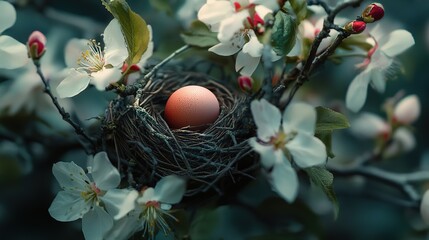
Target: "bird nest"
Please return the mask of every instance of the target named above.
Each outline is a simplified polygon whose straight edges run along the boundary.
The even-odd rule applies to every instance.
[[[105,147],[111,159],[115,159],[121,172],[127,177],[130,184],[136,188],[147,186],[152,186],[162,177],[173,174],[185,177],[189,180],[186,195],[190,196],[213,189],[221,193],[233,182],[251,178],[258,164],[253,157],[249,156],[251,149],[247,141],[249,137],[254,136],[254,127],[250,114],[248,97],[242,94],[231,91],[225,84],[218,82],[203,74],[170,72],[161,74],[149,80],[143,87],[139,106],[133,107],[134,96],[122,98],[112,101],[104,121],[104,133]],[[204,130],[196,131],[185,128],[173,130],[169,127],[163,117],[164,108],[168,98],[175,90],[188,85],[197,85],[205,87],[215,93],[220,105],[220,114],[216,121]]]

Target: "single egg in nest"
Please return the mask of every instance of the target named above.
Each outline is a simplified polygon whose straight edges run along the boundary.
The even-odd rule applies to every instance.
[[[211,91],[204,87],[193,85],[188,85],[177,90],[168,98],[165,108],[164,117],[170,128],[177,129],[188,127],[192,130],[200,130],[205,128],[212,123],[218,118],[220,110],[219,102],[216,97]]]

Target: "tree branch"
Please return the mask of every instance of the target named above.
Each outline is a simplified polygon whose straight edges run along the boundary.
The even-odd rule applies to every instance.
[[[327,169],[336,176],[362,176],[371,179],[375,180],[398,189],[410,199],[413,202],[418,205],[420,201],[420,195],[412,184],[416,182],[426,181],[429,180],[429,171],[422,171],[410,173],[395,173],[380,169],[375,167],[369,166],[362,166],[362,165],[350,167],[345,167],[341,168],[328,165]]]
[[[302,68],[297,70],[301,72],[297,75],[295,83],[292,88],[287,99],[284,103],[278,105],[281,110],[284,110],[291,101],[301,86],[308,80],[311,73],[316,67],[325,62],[328,57],[333,54],[336,48],[340,45],[342,41],[351,34],[346,33],[342,28],[334,24],[334,20],[337,14],[343,10],[348,7],[358,7],[364,0],[357,0],[345,2],[339,5],[332,9],[324,2],[319,0],[313,0],[308,2],[311,5],[319,5],[323,7],[328,14],[326,18],[322,29],[313,42],[310,51],[306,60]],[[331,29],[334,29],[340,32],[340,33],[334,42],[325,52],[317,58],[317,51],[323,39],[328,37]],[[275,90],[283,89],[286,87],[281,87]],[[285,80],[281,83],[284,85]],[[295,69],[291,71],[292,73]]]
[[[82,137],[91,145],[91,149],[88,153],[92,154],[96,152],[96,148],[95,143],[85,132],[80,126],[80,125],[71,120],[70,114],[66,112],[64,108],[59,104],[57,98],[53,95],[51,91],[49,82],[46,79],[41,69],[40,62],[38,61],[33,61],[36,67],[37,74],[39,75],[44,85],[44,91],[51,99],[54,105],[62,117],[64,121],[65,121],[71,125],[74,129],[76,134]]]

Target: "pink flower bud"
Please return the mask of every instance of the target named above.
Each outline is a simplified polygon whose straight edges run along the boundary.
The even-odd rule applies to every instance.
[[[371,23],[381,19],[384,15],[384,8],[382,4],[378,3],[373,3],[369,5],[368,5],[362,13],[362,15],[361,15],[363,19],[366,23]]]
[[[420,115],[421,108],[420,106],[420,102],[417,96],[415,95],[411,95],[402,99],[395,107],[393,116],[395,121],[402,124],[407,124],[405,125],[411,124],[415,121],[417,120]]]
[[[344,28],[348,33],[353,34],[358,34],[364,31],[366,27],[366,23],[362,21],[356,20],[355,20],[348,23],[344,26]]]
[[[240,89],[246,92],[248,92],[252,90],[253,84],[253,79],[251,77],[247,76],[241,76],[238,78],[238,82]]]
[[[33,31],[31,35],[29,37],[27,44],[29,57],[33,59],[34,60],[36,60],[40,59],[45,52],[46,50],[46,44],[47,40],[44,34],[38,31]]]

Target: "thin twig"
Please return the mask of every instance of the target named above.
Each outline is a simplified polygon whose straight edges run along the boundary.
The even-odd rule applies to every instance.
[[[71,120],[70,114],[67,112],[65,110],[59,103],[56,97],[52,94],[49,82],[45,77],[41,69],[40,62],[36,61],[34,61],[36,68],[37,73],[40,77],[44,85],[44,91],[51,99],[51,100],[62,117],[64,121],[65,121],[71,125],[74,129],[76,134],[83,137],[91,146],[91,151],[89,151],[90,154],[95,153],[95,143],[85,132],[81,127],[80,125]]]
[[[323,28],[314,40],[307,58],[301,70],[300,68],[300,73],[297,77],[294,85],[289,94],[288,98],[284,103],[279,106],[281,110],[287,107],[287,106],[291,101],[300,87],[309,79],[309,76],[313,69],[322,63],[331,55],[332,55],[336,48],[340,45],[342,41],[350,35],[343,30],[338,26],[334,24],[334,20],[337,14],[343,10],[348,7],[358,7],[364,0],[357,0],[345,2],[330,10],[328,6],[321,5],[325,8],[325,12],[330,12],[324,22]],[[328,38],[331,28],[336,30],[341,32],[340,33],[334,42],[324,53],[317,58],[317,51],[323,39]],[[321,1],[317,1],[314,3],[321,3]]]
[[[314,5],[318,5],[322,7],[328,15],[330,14],[332,10],[331,9],[325,1],[319,0],[308,0],[307,3],[308,6]]]
[[[133,103],[134,107],[138,107],[142,93],[142,88],[148,79],[149,80],[156,72],[156,71],[167,63],[172,59],[185,51],[191,47],[189,45],[185,45],[175,51],[170,55],[162,61],[153,67],[150,72],[147,73],[143,78],[137,85],[137,91],[134,104]]]
[[[335,7],[328,16],[327,19],[328,22],[333,23],[335,18],[338,13],[345,9],[349,7],[353,7],[356,8],[360,6],[360,4],[365,0],[354,0],[352,1],[348,1],[341,4]]]

